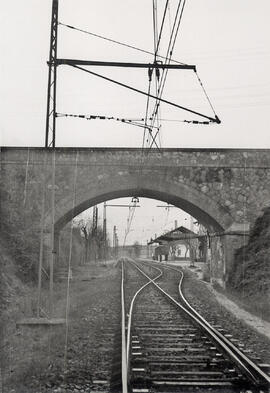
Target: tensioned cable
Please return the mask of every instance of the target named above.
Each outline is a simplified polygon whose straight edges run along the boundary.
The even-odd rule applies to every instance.
[[[148,74],[149,80],[148,87],[147,100],[146,104],[145,117],[144,130],[142,146],[141,163],[141,169],[142,171],[143,161],[143,155],[145,143],[145,138],[146,140],[146,143],[148,143],[148,137],[146,139],[146,131],[148,130],[148,135],[152,136],[152,131],[147,125],[148,112],[149,110],[150,96],[152,80],[152,76],[153,70],[149,68],[148,70]],[[156,49],[155,51],[156,38],[157,34],[156,33],[157,25],[156,27],[155,8],[155,0],[152,0],[153,12],[153,23],[154,43],[154,64],[156,61]]]
[[[113,43],[144,53],[152,55],[155,55],[155,53],[137,47],[133,45],[128,44],[112,39],[93,33],[86,30],[81,29],[67,24],[61,23],[63,22],[58,22],[58,25],[60,25],[77,31],[96,37]],[[171,59],[172,62],[183,65],[187,65],[186,63],[180,62],[174,59]],[[159,58],[167,60],[167,57],[160,55],[158,55]]]
[[[147,122],[149,106],[150,96],[149,96],[151,88],[152,76],[149,76],[148,93],[146,107],[145,115],[144,130],[143,138],[142,149],[144,149],[145,140],[146,132],[147,128],[149,131],[148,125],[147,127]],[[149,69],[150,73],[153,71]]]
[[[210,98],[207,93],[201,80],[198,75],[197,71],[195,71],[196,75],[197,78],[199,83],[212,110],[215,116],[217,117],[217,115],[211,102]],[[184,0],[177,28],[174,39],[171,51],[170,53],[172,54],[175,44],[181,21],[186,0]],[[160,93],[160,97],[162,96],[165,84],[166,78],[168,73],[168,69],[164,70],[163,71],[162,77],[165,73],[165,75],[162,87]],[[155,117],[155,113],[154,112],[152,116]],[[193,123],[196,124],[196,123],[195,123],[192,120],[192,124]],[[197,124],[199,124],[201,122],[197,123]],[[153,139],[152,144],[154,141]]]
[[[173,37],[175,31],[175,27],[176,25],[179,12],[182,1],[183,0],[179,0],[178,5],[176,12],[172,29],[170,36],[167,50],[166,55],[166,59],[165,64],[167,64],[171,62],[172,54],[171,45]],[[163,79],[164,70],[163,69],[161,80]]]
[[[154,52],[154,58],[153,62],[156,63],[157,51],[157,41],[158,37],[157,28],[157,7],[156,0],[152,0],[152,12],[153,28],[153,32]],[[152,77],[152,71],[153,73],[152,69],[149,73],[149,79],[148,94],[147,98],[146,109],[145,118],[147,119],[148,115],[149,106]],[[143,151],[145,142],[145,138],[146,130],[148,130],[148,137],[146,138],[146,142],[148,145],[150,136],[153,139],[152,131],[153,127],[151,128],[145,128],[144,136],[143,138],[142,153],[142,157],[141,168],[142,170],[143,160]],[[156,77],[156,69],[155,71],[155,79]],[[147,121],[146,119],[145,124],[146,125],[147,125]]]
[[[102,115],[90,115],[74,114],[60,113],[56,113],[57,118],[58,117],[71,117],[84,119],[89,120],[115,120],[120,122],[129,123],[127,124],[133,123],[134,125],[144,127],[144,125],[136,122],[142,122],[154,120],[153,119],[152,117],[144,118],[135,118],[131,119],[115,117],[110,117]],[[204,121],[191,120],[175,119],[160,118],[160,121],[167,122],[191,123],[194,124],[212,124],[212,122]],[[156,128],[155,125],[154,128]]]
[[[127,220],[127,227],[125,232],[124,243],[123,241],[123,246],[125,246],[126,240],[127,237],[130,232],[132,222],[134,217],[135,212],[137,205],[136,207],[137,202],[135,200],[133,207],[132,205],[129,209],[129,214]]]
[[[70,117],[79,118],[87,120],[113,120],[119,122],[125,123],[131,125],[143,128],[146,127],[142,124],[138,123],[138,121],[143,121],[147,120],[147,118],[135,119],[128,119],[110,116],[98,115],[92,115],[78,114],[60,113],[56,113],[56,117]]]
[[[168,61],[174,61],[172,58],[172,52],[176,39],[180,24],[184,6],[185,5],[185,1],[184,1],[177,27],[176,32],[173,39],[173,34],[175,29],[177,18],[180,9],[181,1],[182,0],[180,0],[178,6],[177,13],[174,21],[174,25],[172,31],[166,57],[162,57],[164,58]],[[93,33],[80,29],[76,28],[73,26],[67,25],[60,22],[59,23],[59,24],[76,30],[81,31],[88,34],[97,36],[100,38],[109,40],[118,44],[126,46],[128,44],[124,44],[118,41],[112,40],[105,37],[100,36],[96,35]],[[168,70],[167,69],[165,74],[163,69],[163,75],[162,73],[163,81],[162,86],[159,87],[161,93],[159,98],[161,98],[163,91]],[[152,134],[149,129],[150,135],[151,133],[152,141],[151,146],[155,143],[157,146],[155,139],[158,133],[158,131],[155,136],[154,138]],[[164,15],[166,12],[168,5],[168,0],[166,3]],[[134,48],[133,49],[141,50],[140,49],[130,45],[127,46]],[[173,46],[170,52],[170,46],[171,42],[173,42]],[[206,93],[205,89],[203,88],[206,96],[209,102],[209,98]],[[165,15],[164,16],[163,14],[163,21],[162,25],[164,25]],[[160,33],[158,42],[160,42],[161,35]],[[157,55],[157,50],[155,50],[154,56]],[[154,116],[158,115],[157,114],[155,109],[155,111]],[[168,57],[169,52],[170,53],[170,57],[168,59]],[[148,97],[148,101],[149,99],[149,95],[146,93]],[[211,103],[211,108],[213,108],[212,104]],[[144,117],[147,118],[147,115]],[[147,52],[149,51],[144,51]],[[152,125],[153,127],[153,122]],[[144,146],[144,141],[143,144]]]
[[[157,29],[157,7],[156,0],[152,0],[152,8],[153,26],[153,30],[154,48],[154,63],[156,62],[157,46],[157,34],[158,36]]]
[[[148,134],[153,140],[152,131],[153,126],[150,130],[147,126],[148,111],[149,109],[150,95],[152,79],[152,76],[153,70],[149,68],[148,73],[149,78],[148,91],[145,115],[145,126],[142,145],[142,153],[141,168],[142,170],[143,160],[143,151],[145,143],[146,134],[146,130],[148,130]],[[157,51],[157,21],[157,9],[156,0],[152,0],[152,6],[153,12],[152,10],[153,20],[153,26],[154,46],[154,63],[156,63]],[[148,138],[147,136],[146,143],[148,143]]]
[[[197,72],[195,70],[196,76],[201,87],[210,106],[215,116],[217,117],[217,115],[211,101],[201,80]],[[180,24],[182,17],[183,12],[186,0],[184,0],[183,6],[181,12],[181,13],[178,24],[171,51],[171,56],[175,45],[177,35],[179,30]],[[162,96],[165,84],[166,78],[168,73],[168,69],[165,70],[163,70],[162,76],[162,78],[165,73],[165,76],[163,84],[160,92],[160,96]],[[152,116],[154,117],[155,113],[154,112]],[[201,124],[200,122],[196,124]]]
[[[134,46],[130,45],[114,40],[108,38],[82,29],[77,28],[73,26],[69,25],[59,22],[58,24],[66,27],[72,29],[100,38],[114,43],[128,47],[135,50],[154,55],[156,54]],[[170,58],[168,58],[169,48],[168,46],[167,56],[166,57],[159,55],[157,55],[157,57],[165,59],[166,61],[168,60],[171,62],[179,63],[180,64],[185,64],[183,63],[175,60],[171,58],[172,54],[171,52]],[[201,84],[208,101],[212,109],[213,109],[213,105],[212,105],[208,96],[202,84]],[[167,0],[165,7],[165,11],[166,11],[168,6],[168,2]],[[163,16],[162,29],[163,27],[164,22],[165,18],[165,15],[163,15]],[[160,33],[159,42],[160,40],[161,35]],[[162,75],[163,77],[164,69],[163,71]],[[168,71],[167,69],[166,76]],[[175,24],[174,22],[174,26],[175,28]],[[164,85],[163,83],[163,87],[164,89]],[[180,1],[179,4],[180,6]]]
[[[172,56],[172,50],[170,50],[172,39],[174,32],[179,11],[181,3],[181,0],[179,0],[179,1],[174,21],[173,28],[171,32],[168,46],[166,55],[166,59],[165,64],[168,64],[167,59],[170,63],[170,59]],[[163,72],[166,70],[163,70],[161,79],[157,81],[157,72],[159,72],[159,69],[156,73],[156,97],[161,98],[161,94],[159,94],[159,92],[163,82],[164,77],[165,74],[165,79],[166,79],[167,71],[166,74]],[[153,117],[153,120],[151,126],[153,126],[155,122],[155,120],[158,114],[160,100],[156,99],[156,101],[152,117]],[[152,140],[150,145],[150,149],[152,147],[153,143],[155,143],[156,138],[159,132],[157,131],[154,137],[153,136],[151,132],[151,134]],[[157,49],[155,46],[155,57],[156,59]],[[155,20],[153,23],[154,27],[155,25]],[[154,11],[153,13],[153,20],[154,18]],[[169,53],[170,57],[168,58]],[[154,0],[153,0],[153,4],[154,4]]]
[[[185,4],[185,0],[184,1],[176,30],[176,33],[175,30],[176,23],[182,1],[183,0],[179,0],[178,7],[176,13],[172,30],[170,37],[167,51],[166,56],[167,57],[166,64],[169,64],[171,61],[171,59],[175,44],[181,21]],[[159,93],[160,97],[162,96],[167,76],[168,72],[168,70],[163,70],[160,84]],[[156,110],[156,107],[155,108],[153,112],[153,116]],[[172,39],[173,43],[171,47]],[[173,35],[174,35],[174,39],[173,40]]]
[[[157,1],[153,0],[153,18],[154,34],[154,49],[155,53],[154,64],[156,61],[156,57],[158,53],[158,37],[157,16]],[[155,69],[155,93],[158,98],[158,92],[160,80],[160,73],[159,69]],[[159,134],[160,130],[160,124],[158,116],[159,113],[157,111],[157,129],[156,134],[153,138],[152,132],[151,131],[151,136],[152,140],[150,142],[149,140],[150,149],[154,142],[155,144],[156,142],[156,135]],[[160,142],[159,145],[161,147]],[[161,39],[161,34],[160,37]],[[154,125],[153,123],[152,126]]]
[[[167,0],[165,6],[162,20],[157,43],[155,54],[155,56],[159,57],[157,53],[159,48],[160,43],[163,30],[165,20],[167,11],[168,10],[169,0]]]
[[[57,118],[58,117],[70,117],[79,118],[87,120],[112,120],[123,123],[141,128],[144,128],[144,134],[146,129],[151,130],[149,126],[138,123],[137,122],[130,119],[111,117],[96,115],[88,115],[76,114],[56,113]],[[137,121],[141,121],[145,119],[140,119]],[[157,143],[154,142],[157,148]],[[152,128],[156,128],[155,126]]]
[[[171,32],[168,46],[167,50],[166,57],[167,58],[165,63],[168,64],[172,55],[172,53],[173,47],[171,50],[171,44],[173,37],[178,16],[181,4],[181,0],[179,0],[179,1],[174,21],[173,27]],[[168,71],[163,70],[162,72],[161,81],[160,79],[158,90],[156,94],[160,99],[163,92],[163,91]],[[153,119],[151,126],[155,123],[155,120],[158,115],[159,105],[160,107],[160,102],[157,98],[152,115]],[[151,148],[158,134],[157,132],[154,137],[150,146],[150,148]],[[168,59],[168,55],[170,55],[169,57]]]
[[[201,80],[196,70],[195,73],[204,93],[209,104],[215,116],[217,116],[217,115],[211,102],[210,98],[207,93]]]
[[[166,56],[167,58],[169,53],[168,64],[166,60],[167,65],[170,63],[175,44],[179,29],[182,18],[184,8],[186,0],[184,0],[182,4],[182,0],[179,0],[179,1],[174,21],[172,30],[169,41],[169,42]],[[159,85],[159,89],[157,93],[157,95],[159,98],[156,102],[152,115],[153,119],[152,124],[153,125],[155,121],[155,119],[158,115],[158,112],[160,104],[160,100],[162,96],[164,89],[164,88],[168,73],[168,69],[164,70],[163,70],[160,83]],[[154,137],[150,146],[150,148],[151,148],[158,134],[157,132]],[[179,19],[178,21],[177,28],[176,25],[178,16],[181,5],[183,5],[182,6]],[[176,27],[176,32],[175,30]]]
[[[146,142],[147,144],[148,142],[148,138],[151,137],[153,141],[152,129],[153,130],[153,126],[152,125],[151,129],[147,128],[146,129],[149,108],[150,96],[152,77],[153,70],[149,68],[148,72],[149,78],[148,93],[146,106],[145,119],[145,128],[143,137],[142,148],[141,165],[141,169],[142,171],[143,161],[143,153],[145,144],[145,140],[146,137]],[[157,5],[156,0],[152,0],[152,6],[153,12],[152,10],[153,20],[153,25],[154,47],[154,63],[156,63],[157,51],[157,46],[159,41],[161,37],[161,35],[159,35],[159,39],[158,40],[157,21]],[[148,135],[147,139],[146,136],[146,130],[148,130]],[[159,73],[159,70],[155,70],[155,74],[156,76],[158,71]],[[157,145],[155,141],[153,142]]]
[[[172,53],[175,45],[176,40],[179,30],[182,19],[183,13],[185,6],[186,0],[183,0],[183,3],[179,19],[176,31],[174,38],[173,45],[172,43],[172,48],[171,50],[169,62],[171,62]]]
[[[169,23],[170,35],[172,31],[171,20],[171,16],[170,1],[168,4],[168,11],[169,19]]]
[[[69,64],[67,61],[66,65],[68,65],[72,67],[80,70],[108,81],[136,92],[141,94],[144,95],[148,96],[148,93],[142,90],[135,88],[131,86],[107,77],[101,74],[96,73],[79,66],[73,64]],[[177,104],[168,100],[163,99],[159,97],[159,101],[166,103],[179,109],[181,109],[194,114],[200,116],[218,124],[222,121],[216,116],[215,118],[205,115],[201,113]],[[156,96],[149,94],[149,97],[156,99]]]

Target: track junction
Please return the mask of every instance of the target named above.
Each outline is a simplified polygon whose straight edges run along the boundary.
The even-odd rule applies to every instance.
[[[268,392],[270,378],[256,363],[256,359],[244,353],[242,344],[233,342],[232,336],[228,334],[223,335],[224,328],[218,325],[210,325],[188,302],[184,296],[182,286],[184,275],[182,271],[175,268],[151,262],[134,261],[126,258],[122,262],[122,392],[159,392],[195,391],[236,392]]]

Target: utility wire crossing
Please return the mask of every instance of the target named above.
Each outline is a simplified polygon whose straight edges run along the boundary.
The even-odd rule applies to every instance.
[[[209,124],[213,123],[220,124],[221,122],[215,111],[208,95],[197,73],[196,66],[174,60],[172,57],[182,18],[186,0],[178,0],[172,25],[171,26],[170,5],[170,1],[166,0],[163,10],[161,25],[159,29],[158,22],[158,2],[153,0],[153,20],[154,50],[153,52],[88,31],[58,21],[58,16],[59,0],[52,0],[52,13],[51,30],[50,51],[48,64],[49,68],[47,104],[47,110],[45,147],[55,147],[56,133],[56,118],[64,116],[57,112],[56,106],[57,88],[57,70],[59,66],[67,65],[117,85],[138,93],[147,97],[146,109],[144,119],[144,124],[132,121],[128,119],[105,116],[86,117],[86,115],[73,115],[63,114],[67,117],[83,117],[87,119],[112,120],[139,127],[144,128],[143,148],[147,130],[151,140],[149,146],[150,149],[154,144],[158,149],[157,136],[159,139],[159,144],[161,145],[160,135],[161,125],[160,104],[163,103],[188,112],[204,119],[203,121],[197,120],[183,120],[182,123],[201,124]],[[116,61],[107,61],[58,58],[57,54],[58,40],[58,30],[59,26],[78,31],[100,39],[154,56],[152,63],[147,63]],[[169,69],[182,70],[190,70],[195,72],[199,82],[214,115],[210,116],[166,99],[162,98],[164,88]],[[129,85],[82,67],[82,66],[143,68],[148,69],[149,82],[148,91],[144,91]],[[169,17],[170,33],[168,42],[166,43],[167,49],[165,56],[159,54],[160,45],[164,43],[163,37],[168,13]],[[154,107],[151,116],[147,115],[150,109],[150,99],[154,99]],[[151,88],[152,74],[154,74],[155,94],[151,94]]]

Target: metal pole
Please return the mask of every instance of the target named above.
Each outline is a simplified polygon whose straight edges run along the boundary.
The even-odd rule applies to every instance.
[[[45,203],[46,181],[46,170],[45,172],[47,157],[46,158],[46,153],[45,151],[44,165],[43,170],[43,174],[44,178],[43,179],[42,200],[41,214],[40,227],[41,231],[40,240],[39,264],[38,271],[38,289],[37,310],[37,316],[39,319],[40,315],[41,301],[42,277],[43,254],[44,246],[44,227],[45,207]]]
[[[104,251],[103,249],[104,255],[104,260],[106,260],[107,256],[107,227],[106,210],[106,206],[107,208],[106,202],[104,202],[103,219],[103,243]]]
[[[49,68],[48,75],[47,105],[46,126],[45,147],[55,147],[56,115],[56,91],[57,69],[57,48],[58,26],[58,12],[59,0],[52,0],[52,11],[51,28],[50,43],[49,60],[48,64]],[[52,133],[52,139],[50,142],[50,133]]]
[[[52,156],[52,181],[51,202],[51,255],[50,259],[49,278],[49,314],[52,319],[53,313],[53,278],[54,268],[55,252],[56,254],[55,247],[55,227],[54,229],[55,219],[55,151],[54,149]]]
[[[113,254],[115,257],[115,225],[113,228]]]

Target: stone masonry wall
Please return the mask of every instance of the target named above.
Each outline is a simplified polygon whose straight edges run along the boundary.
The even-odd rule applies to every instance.
[[[142,156],[141,149],[90,149],[61,148],[47,150],[42,148],[1,148],[1,204],[0,208],[1,218],[1,236],[14,240],[14,248],[19,247],[22,242],[28,245],[27,252],[35,264],[37,257],[43,204],[44,204],[44,224],[48,240],[51,230],[51,218],[53,171],[55,166],[55,230],[59,231],[72,217],[94,204],[118,197],[135,195],[156,198],[173,204],[185,210],[214,232],[227,230],[234,224],[252,224],[263,208],[270,205],[270,150],[196,149],[163,149],[161,155],[156,149]],[[224,249],[230,250],[229,237]],[[232,255],[227,263],[231,263]]]

